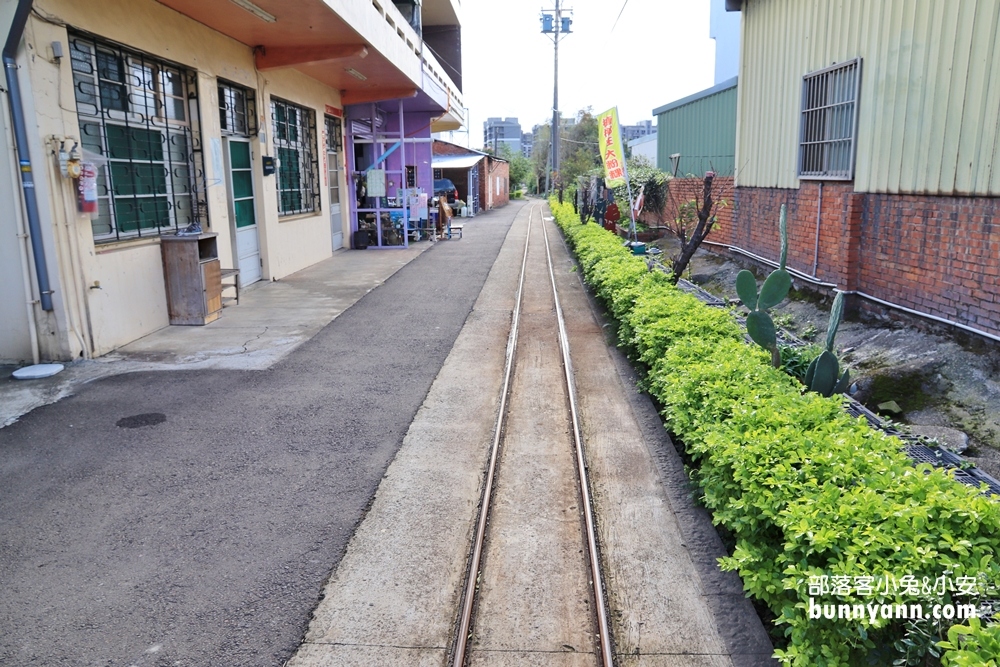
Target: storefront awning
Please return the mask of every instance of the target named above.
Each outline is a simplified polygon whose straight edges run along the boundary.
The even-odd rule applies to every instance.
[[[486,155],[480,154],[469,154],[465,155],[435,155],[432,159],[432,169],[465,169],[473,167],[486,157]]]

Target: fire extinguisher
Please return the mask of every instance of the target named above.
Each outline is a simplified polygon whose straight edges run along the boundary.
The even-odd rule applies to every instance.
[[[93,163],[85,162],[81,164],[79,179],[77,179],[78,199],[78,208],[81,213],[98,213],[97,167]]]

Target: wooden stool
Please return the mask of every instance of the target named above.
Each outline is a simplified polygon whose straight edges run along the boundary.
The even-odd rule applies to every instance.
[[[221,278],[223,282],[223,288],[232,287],[235,289],[235,300],[237,305],[239,305],[240,281],[239,273],[240,273],[239,269],[225,269],[221,269]],[[232,284],[226,282],[226,280],[232,278],[233,280]]]

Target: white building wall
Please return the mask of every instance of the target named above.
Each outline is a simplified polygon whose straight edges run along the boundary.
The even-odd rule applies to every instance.
[[[158,237],[95,245],[89,217],[76,213],[74,182],[60,177],[53,155],[53,137],[79,138],[66,25],[187,67],[198,72],[198,94],[210,230],[219,234],[218,245],[222,266],[235,267],[225,175],[214,170],[211,139],[220,137],[217,78],[224,78],[257,91],[258,119],[267,141],[252,140],[259,231],[265,279],[278,279],[332,255],[329,206],[325,175],[320,172],[321,209],[315,213],[278,218],[275,176],[264,177],[259,167],[260,155],[273,155],[270,104],[271,95],[311,108],[316,113],[317,151],[321,172],[326,150],[322,142],[325,107],[342,108],[340,93],[294,70],[255,71],[252,49],[150,0],[109,0],[82,3],[69,0],[37,0],[36,9],[49,20],[31,17],[25,35],[23,73],[35,171],[56,306],[56,314],[43,319],[40,335],[47,357],[68,359],[101,355],[169,324]],[[0,301],[0,317],[11,324],[0,324],[0,334],[11,328],[14,340],[23,340],[24,321],[18,324],[6,288]],[[0,343],[0,356],[23,357],[25,345]],[[60,63],[50,56],[50,43],[60,41],[66,55]],[[9,190],[11,181],[0,172],[0,195]],[[4,260],[0,278],[17,278]],[[349,221],[346,204],[341,203],[341,220]],[[8,222],[0,220],[0,233],[7,233]],[[0,245],[0,257],[6,258],[6,244]]]
[[[0,282],[3,286],[3,296],[0,300],[0,362],[22,361],[32,359],[31,331],[26,303],[34,292],[26,292],[25,281],[31,284],[30,272],[32,267],[28,258],[30,251],[26,239],[22,237],[22,213],[19,175],[13,167],[17,162],[9,110],[5,79],[0,94],[0,202],[7,202],[0,217]],[[16,4],[16,0],[3,0],[0,4],[0,42],[6,39]]]
[[[740,12],[727,12],[725,8],[725,0],[711,0],[710,27],[710,38],[715,41],[715,72],[714,83],[717,85],[738,75],[739,71],[740,43]]]
[[[649,159],[654,166],[657,165],[657,148],[658,146],[657,133],[653,133],[633,140],[628,143],[632,156],[643,156]]]

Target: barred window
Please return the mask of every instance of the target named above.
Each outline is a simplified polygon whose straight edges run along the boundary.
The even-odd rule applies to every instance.
[[[327,182],[331,212],[338,208],[340,203],[339,180],[339,170],[340,154],[342,150],[342,126],[341,119],[327,115],[325,119],[325,126],[327,161]]]
[[[70,33],[70,52],[82,147],[101,158],[98,162],[98,213],[92,217],[93,236],[98,243],[173,232],[194,222],[207,223],[207,207],[198,194],[205,191],[197,113],[195,72],[116,45],[80,34]]]
[[[280,100],[272,99],[271,111],[277,162],[277,183],[279,215],[289,215],[318,211],[320,206],[316,119],[314,111]]]
[[[257,124],[255,91],[220,79],[218,83],[220,126],[223,134],[249,137],[257,134]]]
[[[803,79],[802,110],[800,136],[799,177],[809,179],[852,180],[853,176],[860,81],[861,59],[857,58],[807,75]]]

